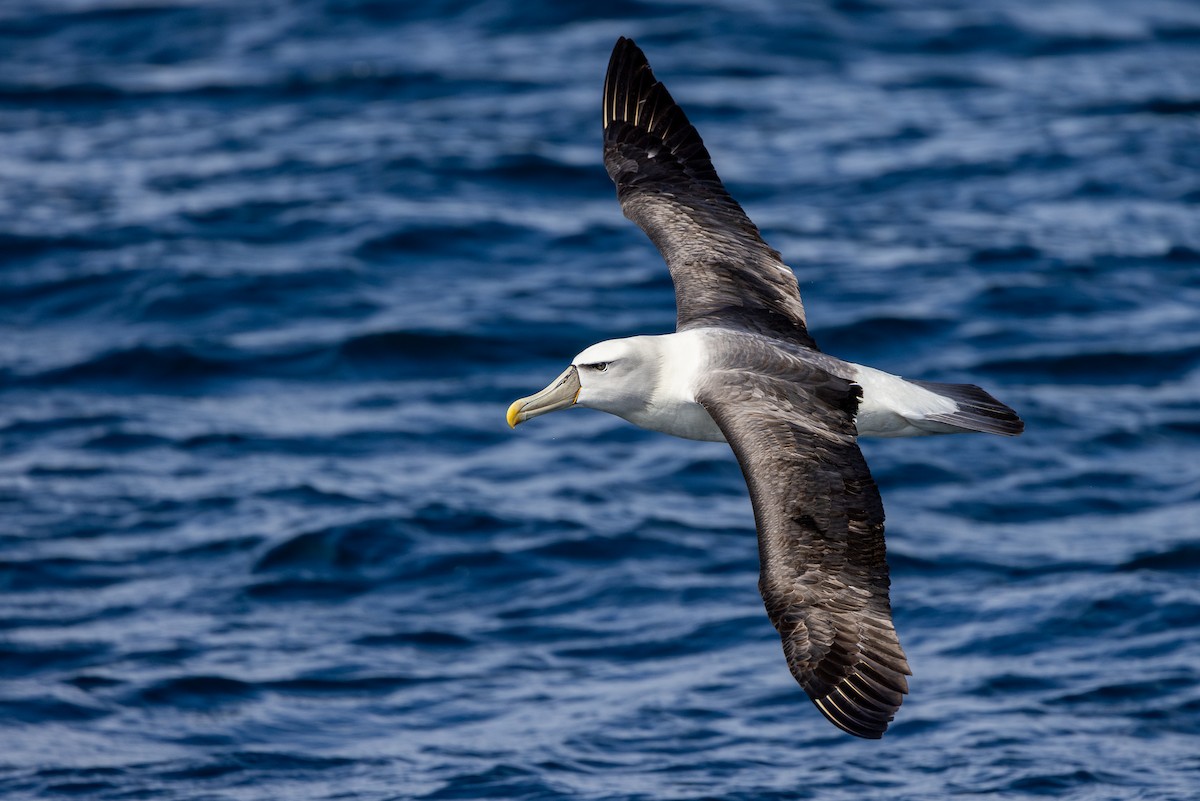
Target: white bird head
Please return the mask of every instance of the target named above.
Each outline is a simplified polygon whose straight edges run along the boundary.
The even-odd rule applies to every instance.
[[[575,405],[598,410],[626,418],[645,407],[647,399],[658,380],[659,364],[657,349],[652,346],[650,337],[632,337],[625,339],[608,340],[591,346],[573,358],[571,365],[542,391],[514,402],[508,409],[507,420],[511,427],[537,416]]]

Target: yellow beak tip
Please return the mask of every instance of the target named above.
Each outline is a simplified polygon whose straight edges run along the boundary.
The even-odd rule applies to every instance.
[[[516,401],[509,406],[506,417],[509,427],[515,429],[516,425],[520,422],[519,416],[521,411],[522,406],[520,401]]]

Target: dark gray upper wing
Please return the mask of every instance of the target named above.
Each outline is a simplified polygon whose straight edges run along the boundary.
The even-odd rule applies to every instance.
[[[802,362],[755,364],[712,372],[696,397],[715,420],[737,456],[750,491],[759,536],[760,588],[770,620],[779,631],[790,670],[822,713],[837,726],[859,737],[880,738],[903,700],[910,671],[892,623],[884,539],[884,513],[879,493],[857,444],[854,417],[860,395],[859,387]]]
[[[722,185],[698,133],[661,83],[656,80],[642,51],[630,40],[621,37],[616,44],[607,71],[604,93],[604,160],[625,215],[640,226],[658,248],[669,268],[676,290],[678,330],[711,325],[738,328],[786,339],[816,349],[807,329],[795,275],[762,239],[758,230]]]

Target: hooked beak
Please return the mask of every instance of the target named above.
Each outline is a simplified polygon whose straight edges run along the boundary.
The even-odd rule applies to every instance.
[[[515,428],[517,424],[537,416],[568,407],[575,403],[581,388],[577,368],[572,364],[548,386],[540,392],[513,402],[507,411],[507,420],[510,427]]]

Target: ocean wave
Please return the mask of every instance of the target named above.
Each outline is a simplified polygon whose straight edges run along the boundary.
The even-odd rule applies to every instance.
[[[1198,621],[1196,536],[1200,286],[1195,131],[1200,20],[1191,4],[946,2],[933,9],[885,0],[749,5],[415,4],[328,0],[275,4],[75,0],[54,4],[0,4],[0,687],[0,794],[6,797],[503,798],[941,798],[959,795],[1184,798],[1194,795]],[[552,380],[573,354],[599,339],[672,330],[673,282],[651,242],[622,214],[602,165],[599,101],[604,65],[617,35],[635,36],[700,131],[727,186],[796,269],[814,334],[825,352],[913,377],[981,384],[1028,420],[1022,438],[960,436],[862,443],[886,506],[894,615],[914,673],[907,700],[883,743],[869,748],[826,725],[791,677],[760,597],[753,511],[737,460],[725,445],[668,439],[583,410],[507,428],[506,404]]]

